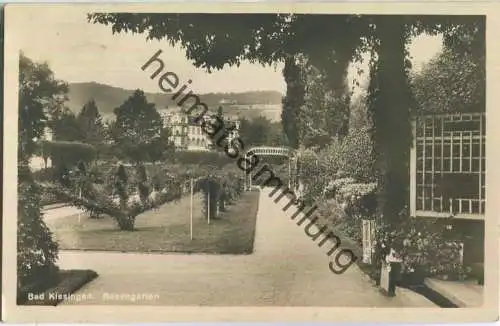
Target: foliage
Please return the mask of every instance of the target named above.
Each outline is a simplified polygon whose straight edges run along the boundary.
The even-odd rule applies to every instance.
[[[144,165],[138,165],[137,168],[137,182],[138,192],[141,200],[144,204],[147,200],[150,193],[150,188],[148,182],[148,177]]]
[[[144,162],[150,160],[158,160],[163,158],[162,154],[167,147],[161,149],[160,144],[169,144],[169,132],[164,130],[163,121],[154,104],[148,102],[143,91],[137,89],[122,105],[114,110],[116,117],[116,121],[112,124],[110,132],[112,138],[120,156],[133,162]]]
[[[485,65],[480,62],[480,58],[473,57],[472,54],[464,53],[457,53],[451,50],[445,49],[446,50],[438,55],[426,65],[420,73],[413,77],[412,84],[412,89],[416,100],[418,112],[436,113],[457,112],[485,112],[485,100],[486,78]]]
[[[19,295],[23,288],[34,282],[41,282],[49,285],[57,280],[57,270],[56,261],[58,257],[58,247],[44,221],[40,206],[40,190],[37,186],[29,169],[28,164],[31,157],[37,149],[36,142],[43,137],[49,119],[57,117],[62,110],[68,89],[67,84],[54,78],[54,74],[47,64],[35,63],[21,53],[19,64],[19,109],[18,132],[18,168],[17,191],[18,195],[17,224],[17,290]]]
[[[163,127],[158,138],[152,140],[150,144],[149,149],[148,157],[151,162],[155,162],[169,160],[175,148],[174,144],[169,140],[171,135],[171,131],[169,128]]]
[[[217,206],[219,201],[219,197],[221,193],[221,186],[215,176],[208,176],[199,180],[198,181],[198,186],[203,192],[203,204],[202,211],[206,218],[210,217],[212,219],[217,219]]]
[[[179,199],[181,195],[180,186],[179,182],[172,182],[164,188],[154,197],[150,196],[146,201],[142,202],[130,196],[127,185],[121,173],[117,173],[117,192],[120,197],[118,203],[113,200],[113,197],[107,195],[104,190],[97,187],[91,182],[85,181],[79,184],[83,184],[85,188],[82,192],[82,196],[79,196],[74,181],[69,187],[56,183],[39,183],[45,190],[53,193],[65,201],[69,202],[73,205],[96,214],[107,214],[115,219],[120,229],[130,231],[134,230],[135,221],[137,216],[142,213],[170,201]],[[118,171],[123,171],[120,167]]]
[[[410,104],[410,94],[408,86],[408,71],[410,67],[407,58],[406,47],[409,40],[404,19],[395,16],[380,18],[377,22],[375,34],[379,42],[375,46],[377,57],[373,59],[370,72],[370,84],[368,90],[368,107],[369,117],[373,122],[370,131],[374,146],[375,175],[377,176],[378,188],[378,215],[393,223],[398,223],[398,214],[407,202],[408,163],[411,144],[411,134],[409,108]],[[397,93],[393,89],[398,89]]]
[[[356,180],[350,177],[346,177],[348,178],[341,178],[335,179],[329,182],[327,185],[324,190],[325,192],[325,196],[329,198],[335,198],[340,189],[347,185],[352,184],[356,182]]]
[[[297,153],[298,159],[298,180],[302,187],[300,194],[304,203],[311,204],[319,199],[325,183],[327,182],[325,176],[325,171],[319,163],[317,154],[313,150],[301,148]]]
[[[115,192],[118,196],[120,200],[121,206],[125,206],[128,200],[128,193],[127,189],[128,177],[124,167],[121,163],[117,169],[117,170],[115,174],[114,187]]]
[[[364,93],[352,99],[351,104],[349,124],[349,130],[355,130],[364,128],[368,128],[372,127],[371,122],[368,116],[368,108],[367,95],[368,94]]]
[[[204,165],[211,165],[221,167],[225,166],[229,164],[234,164],[234,160],[228,157],[225,153],[211,152],[205,152],[183,151],[177,151],[174,159],[175,163],[185,165],[195,164]]]
[[[373,145],[369,131],[366,127],[361,129],[351,129],[341,143],[338,153],[339,164],[338,168],[347,175],[361,182],[369,182],[374,181],[375,173]]]
[[[459,53],[470,53],[482,58],[485,54],[485,16],[468,16],[367,15],[256,14],[233,15],[226,14],[144,14],[96,13],[88,16],[90,22],[111,25],[113,32],[145,33],[148,39],[166,39],[171,45],[178,44],[185,50],[186,55],[197,67],[221,69],[226,65],[238,65],[244,60],[268,64],[285,61],[285,79],[287,83],[287,97],[284,104],[285,133],[289,136],[289,146],[297,147],[296,137],[293,133],[297,125],[295,108],[301,107],[303,99],[303,90],[297,74],[295,55],[301,53],[326,76],[332,90],[345,84],[346,71],[351,61],[360,60],[362,52],[371,51],[370,70],[370,84],[368,90],[367,103],[370,122],[370,133],[374,146],[374,161],[377,183],[378,215],[394,226],[401,222],[399,213],[408,202],[407,186],[409,151],[411,146],[410,109],[412,105],[410,88],[408,84],[410,64],[407,46],[411,38],[422,33],[443,34],[445,46]]]
[[[270,125],[267,135],[266,140],[266,144],[269,146],[289,146],[288,139],[286,135],[283,130],[282,123],[280,122],[271,122]]]
[[[226,204],[237,199],[242,192],[243,182],[241,176],[232,173],[220,174],[214,174],[212,173],[198,178],[196,181],[195,189],[203,191],[203,205],[202,210],[207,219],[209,213],[211,218],[218,218],[217,213],[217,206],[219,206],[220,211],[224,211]]]
[[[27,166],[19,166],[18,177],[18,195],[17,228],[17,260],[18,282],[17,286],[18,290],[31,283],[38,281],[50,282],[51,278],[55,277],[57,270],[55,263],[58,257],[58,247],[57,243],[53,241],[51,232],[43,220],[43,214],[40,207],[40,196],[41,192],[35,183]]]
[[[365,218],[371,216],[376,213],[376,197],[377,183],[371,183],[367,184],[361,183],[347,183],[338,189],[337,196],[337,200],[345,205],[345,210],[348,216],[364,217]]]
[[[97,106],[94,99],[91,99],[84,105],[76,118],[76,120],[80,133],[80,140],[87,143],[97,146],[103,143],[105,139],[105,131],[101,115]]]
[[[345,212],[341,208],[339,204],[334,198],[323,200],[317,203],[318,207],[317,211],[318,215],[322,217],[328,224],[332,226],[336,226],[345,221]]]
[[[35,180],[40,181],[48,181],[53,180],[56,175],[56,171],[58,171],[53,167],[49,167],[51,168],[46,168],[38,170],[32,172],[32,176]]]
[[[83,137],[79,126],[75,114],[68,109],[66,107],[58,116],[49,121],[49,125],[53,132],[53,139],[63,141],[79,141],[83,139]]]
[[[243,118],[240,122],[239,136],[247,149],[253,146],[286,146],[286,137],[283,131],[282,125],[279,123],[271,121],[265,117],[260,116],[250,120]]]
[[[20,161],[25,160],[35,153],[36,148],[35,141],[42,138],[48,120],[58,116],[64,107],[63,104],[67,97],[68,87],[66,83],[60,80],[55,79],[53,72],[46,63],[35,63],[21,52],[19,64],[19,108],[18,157]]]
[[[396,228],[389,230],[386,225],[381,225],[378,230],[376,236],[377,239],[376,244],[382,253],[388,253],[389,248],[393,248],[403,260],[403,267],[402,272],[409,281],[414,282],[421,282],[423,278],[441,275],[446,275],[451,279],[462,279],[466,277],[467,272],[467,268],[460,263],[460,255],[461,245],[453,238],[452,226],[451,222],[446,219],[421,219],[408,217],[406,213],[402,212],[406,217]]]
[[[223,109],[222,106],[219,106],[217,110],[217,114],[216,115],[220,120],[224,121]]]
[[[287,87],[286,95],[283,99],[282,104],[283,104],[281,118],[284,132],[287,137],[289,146],[293,148],[298,148],[299,144],[298,118],[300,109],[304,102],[305,86],[301,77],[301,71],[295,57],[291,56],[285,59],[285,65],[283,69],[283,74]]]
[[[89,144],[73,141],[42,141],[40,145],[45,155],[49,155],[52,159],[53,166],[57,168],[64,166],[69,167],[76,165],[80,161],[89,162],[95,158],[96,152],[95,147]]]
[[[41,193],[40,198],[40,205],[41,207],[49,205],[59,204],[62,203],[60,199],[52,193]]]
[[[299,134],[300,144],[306,147],[316,147],[323,148],[334,139],[338,138],[342,139],[346,134],[348,129],[349,115],[349,106],[350,96],[345,83],[334,89],[328,83],[327,75],[323,74],[306,59],[302,57],[299,61],[299,65],[301,72],[301,77],[305,86],[304,104],[299,109],[297,127]]]

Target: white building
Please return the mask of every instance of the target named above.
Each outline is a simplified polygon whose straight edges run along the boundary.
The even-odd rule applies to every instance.
[[[212,141],[209,136],[202,130],[201,126],[189,120],[189,116],[184,113],[180,112],[170,112],[162,114],[164,125],[170,127],[172,135],[171,139],[175,145],[176,149],[192,151],[209,151],[212,147]],[[228,140],[231,140],[239,136],[238,132],[240,125],[239,120],[232,117],[225,117],[224,119],[225,126],[231,126],[229,131]],[[206,115],[204,119],[210,119],[210,115]]]

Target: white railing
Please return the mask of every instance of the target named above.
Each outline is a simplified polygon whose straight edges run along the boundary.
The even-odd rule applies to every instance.
[[[288,157],[292,155],[293,154],[293,150],[289,148],[285,147],[270,147],[263,146],[259,147],[256,147],[252,148],[247,151],[247,155],[252,154],[256,155],[271,156],[284,156]]]

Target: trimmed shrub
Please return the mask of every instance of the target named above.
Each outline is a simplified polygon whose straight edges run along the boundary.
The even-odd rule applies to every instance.
[[[51,284],[56,282],[58,269],[55,263],[58,257],[58,244],[53,240],[51,232],[43,220],[43,214],[40,208],[40,190],[34,182],[28,167],[20,165],[18,169],[19,173],[18,178],[18,213],[17,230],[17,261],[18,281],[17,288],[19,293],[21,289],[33,283],[41,283]]]
[[[210,176],[203,178],[198,181],[199,189],[201,189],[203,193],[203,201],[202,212],[207,219],[209,215],[212,219],[216,218],[217,208],[221,192],[221,186],[219,182],[215,176]]]
[[[46,181],[53,181],[57,173],[56,169],[52,167],[49,168],[37,170],[32,172],[32,175],[35,180],[43,182]]]
[[[85,162],[89,162],[93,160],[96,156],[96,149],[91,145],[84,143],[73,141],[43,141],[42,145],[44,153],[49,153],[52,160],[52,162],[55,167],[59,167],[63,166],[70,167],[74,166],[81,161]]]
[[[210,197],[210,218],[217,218],[217,207],[219,207],[220,211],[225,211],[225,205],[230,201],[235,201],[243,191],[243,179],[238,175],[230,173],[229,174],[219,175],[212,174],[198,178],[195,187],[195,191],[202,191],[203,195],[203,202],[202,211],[207,219],[209,210],[208,207],[209,195]]]
[[[148,184],[148,179],[146,169],[143,165],[138,165],[137,168],[137,189],[142,203],[145,203],[148,199],[150,192],[150,188]]]
[[[235,164],[235,161],[224,153],[216,152],[205,152],[183,151],[176,151],[174,160],[176,164],[188,165],[192,164],[201,165],[210,165],[220,167],[230,164]]]

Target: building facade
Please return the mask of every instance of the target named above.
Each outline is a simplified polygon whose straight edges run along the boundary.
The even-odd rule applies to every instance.
[[[171,138],[177,150],[198,151],[210,151],[213,147],[213,143],[209,136],[202,129],[200,125],[190,121],[189,117],[185,113],[179,112],[170,112],[162,115],[164,125],[169,127],[171,130]],[[240,123],[238,119],[234,117],[224,117],[224,125],[229,128],[227,137],[229,141],[239,136],[239,132]],[[211,119],[211,116],[207,115],[203,117],[206,120]]]

